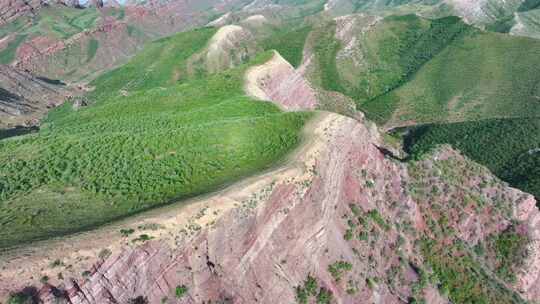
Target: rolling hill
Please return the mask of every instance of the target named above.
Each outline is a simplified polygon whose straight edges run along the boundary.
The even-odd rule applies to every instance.
[[[415,14],[430,18],[437,18],[451,16],[459,16],[467,23],[486,30],[536,38],[538,38],[538,1],[533,0],[421,0],[381,1],[377,0],[332,0],[327,3],[326,8],[328,12],[334,16],[366,12],[370,14],[383,16],[394,15]]]
[[[314,31],[318,35],[313,48],[318,67],[313,77],[325,90],[341,92],[356,101],[358,106],[369,118],[386,127],[433,122],[463,121],[489,118],[528,117],[540,115],[536,88],[539,62],[535,63],[540,51],[540,43],[534,39],[483,31],[465,24],[457,17],[446,17],[432,20],[410,15],[375,18],[363,15],[335,19]]]
[[[127,65],[103,75],[94,81],[95,91],[89,95],[92,105],[74,110],[70,103],[51,111],[38,133],[4,140],[0,144],[0,158],[4,166],[0,169],[1,201],[0,205],[1,243],[3,247],[88,228],[156,206],[210,191],[239,178],[268,167],[282,157],[300,141],[299,130],[310,115],[299,113],[284,113],[272,104],[254,101],[244,96],[242,89],[244,66],[225,72],[206,76],[198,74],[189,77],[186,61],[192,56],[203,49],[217,30],[209,28],[183,33],[151,43]],[[270,54],[262,54],[250,64],[269,58]]]

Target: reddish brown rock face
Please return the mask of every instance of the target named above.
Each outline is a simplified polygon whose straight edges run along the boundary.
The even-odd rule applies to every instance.
[[[39,78],[27,72],[4,65],[0,65],[0,128],[8,128],[18,126],[31,126],[39,124],[40,118],[49,110],[63,103],[70,94],[68,89],[62,85],[56,85]]]
[[[28,1],[20,0],[3,0],[0,4],[0,25],[6,24],[12,21],[21,16],[34,13],[34,11],[40,8],[44,5],[44,1],[40,0],[32,0]]]
[[[245,90],[250,95],[261,100],[272,101],[285,110],[314,110],[318,104],[315,91],[304,77],[304,69],[307,64],[302,65],[297,71],[276,51],[273,58],[265,64],[251,68],[246,74],[246,81]]]

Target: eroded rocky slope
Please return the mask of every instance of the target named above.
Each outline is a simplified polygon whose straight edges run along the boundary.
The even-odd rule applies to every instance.
[[[43,5],[43,1],[41,0],[23,1],[25,0],[4,0],[0,5],[0,25],[6,24],[16,19],[17,18],[26,14],[33,14],[35,10],[38,10]]]
[[[261,100],[274,101],[281,107],[286,110],[311,110],[315,109],[318,103],[315,91],[304,77],[305,64],[296,71],[278,52],[274,52],[273,58],[263,65],[254,67],[246,73],[246,91],[249,95]]]
[[[247,2],[246,0],[215,0],[203,2],[190,0],[177,0],[173,1],[154,1],[129,4],[121,8],[110,3],[105,6],[94,4],[89,8],[80,7],[74,11],[62,12],[64,5],[54,2],[48,3],[41,1],[9,1],[0,5],[0,12],[6,26],[0,40],[0,53],[12,47],[13,59],[7,62],[29,71],[55,79],[68,79],[74,81],[91,79],[101,72],[117,66],[123,63],[142,47],[145,42],[205,24],[214,16],[219,15]],[[66,24],[43,25],[41,29],[28,31],[38,19],[46,19],[50,15],[55,16],[53,20],[64,18],[62,14],[68,14],[65,20]],[[85,11],[89,11],[87,19],[77,20]],[[17,18],[17,25],[12,27],[6,25],[8,18],[12,24]],[[43,7],[49,7],[44,18],[42,15]],[[63,32],[65,26],[69,29],[68,33]],[[95,6],[100,9],[95,13]],[[47,29],[52,25],[52,30]],[[89,20],[93,22],[85,24]]]
[[[33,126],[38,124],[40,119],[48,110],[57,106],[63,103],[67,97],[71,95],[70,91],[66,89],[65,84],[53,81],[43,78],[39,78],[27,72],[23,71],[4,65],[0,65],[0,128],[7,128],[17,126]]]

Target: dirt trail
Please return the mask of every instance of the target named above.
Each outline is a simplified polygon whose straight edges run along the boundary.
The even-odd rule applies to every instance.
[[[210,226],[227,210],[237,207],[254,196],[274,181],[282,180],[299,175],[299,171],[305,171],[306,156],[314,153],[323,142],[320,132],[333,121],[341,118],[337,115],[319,111],[307,124],[304,129],[302,143],[289,157],[270,169],[226,187],[218,191],[151,210],[117,222],[89,231],[23,246],[0,253],[0,299],[5,298],[9,292],[31,284],[42,286],[39,282],[42,277],[47,276],[51,284],[59,284],[63,278],[78,277],[84,272],[89,270],[105,256],[118,253],[127,247],[135,247],[143,242],[134,240],[145,234],[155,240],[164,241],[173,248],[182,244],[203,227]],[[126,230],[133,229],[133,233],[126,237],[121,234],[120,229]]]

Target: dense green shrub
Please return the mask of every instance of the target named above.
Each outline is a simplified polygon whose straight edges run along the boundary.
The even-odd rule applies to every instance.
[[[335,38],[336,24],[334,21],[322,27],[317,29],[314,33],[315,38],[313,39],[315,42],[313,49],[319,70],[320,84],[323,89],[331,91],[346,92],[342,85],[336,62],[336,57],[338,52],[342,46],[340,41]]]
[[[99,42],[95,39],[91,39],[88,45],[87,54],[87,62],[90,62],[95,56],[99,47]]]
[[[296,292],[296,302],[299,304],[308,304],[310,299],[314,299],[317,304],[328,304],[332,302],[333,296],[331,291],[323,287],[318,287],[318,282],[315,278],[310,275],[309,274],[302,286],[298,286],[295,288]],[[317,288],[319,289],[317,292]]]
[[[311,30],[311,26],[305,26],[295,29],[289,30],[281,28],[275,29],[273,33],[264,39],[261,43],[264,50],[275,50],[294,67],[298,67],[302,62],[304,47],[307,36]]]
[[[33,304],[35,303],[31,296],[23,293],[15,293],[17,294],[13,294],[8,297],[7,304]]]
[[[186,294],[188,290],[187,286],[183,285],[179,285],[181,286],[177,286],[175,290],[175,294],[176,298],[181,298]]]
[[[330,274],[331,274],[335,281],[340,281],[341,278],[344,273],[350,271],[352,268],[352,264],[348,262],[344,261],[338,261],[328,266],[328,270]]]
[[[525,235],[517,231],[515,226],[512,226],[500,234],[494,236],[489,240],[495,253],[496,263],[496,272],[499,277],[511,283],[515,283],[516,277],[516,268],[521,265],[525,258],[527,253],[527,244],[529,244],[529,238]]]

